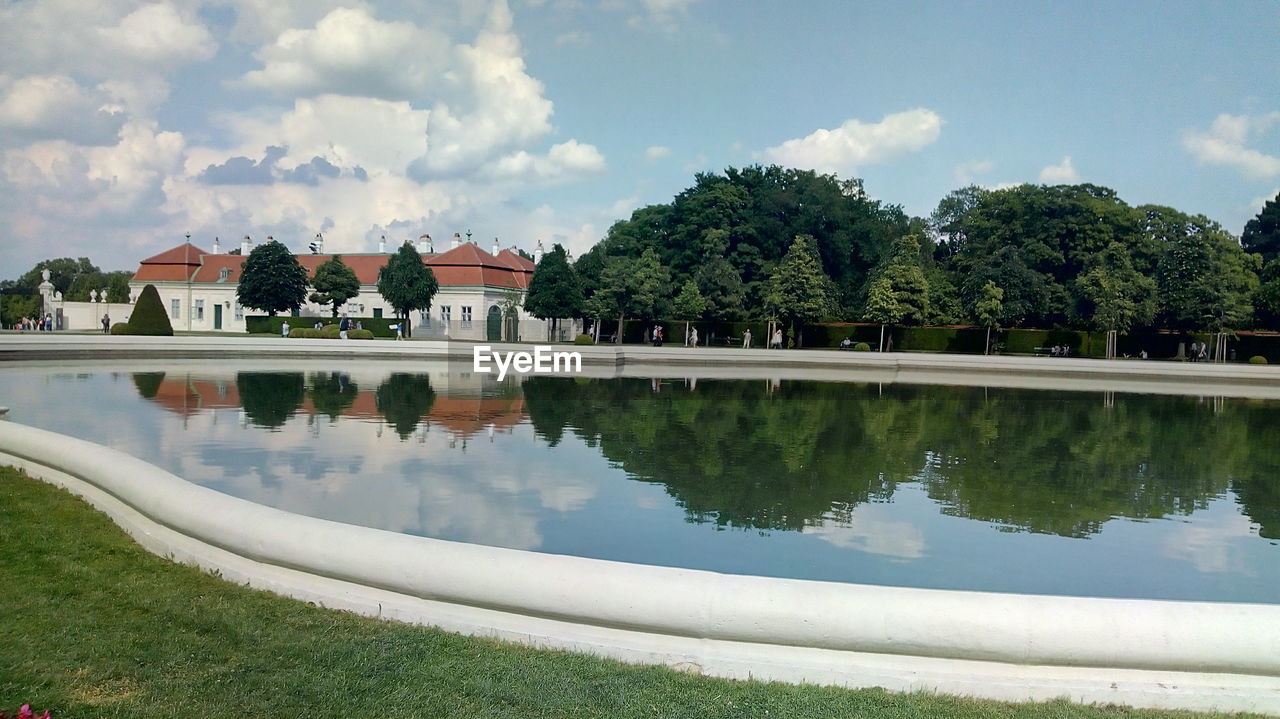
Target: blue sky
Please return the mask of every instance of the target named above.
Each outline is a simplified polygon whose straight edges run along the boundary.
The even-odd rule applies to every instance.
[[[705,0],[485,0],[358,2],[347,0],[164,0],[153,2],[0,1],[0,276],[12,278],[46,256],[86,255],[105,268],[135,268],[137,260],[178,243],[188,230],[202,247],[273,235],[299,250],[320,230],[330,251],[373,251],[384,233],[392,241],[471,230],[487,249],[496,235],[503,246],[560,241],[579,254],[638,206],[666,201],[691,183],[694,172],[773,162],[863,178],[870,195],[925,216],[947,192],[970,182],[992,187],[1023,182],[1090,182],[1114,188],[1130,204],[1158,203],[1210,216],[1236,234],[1280,186],[1280,2],[861,3],[837,2],[776,3]]]

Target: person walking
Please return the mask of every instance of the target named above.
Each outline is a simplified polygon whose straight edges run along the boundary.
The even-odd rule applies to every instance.
[[[348,330],[351,328],[351,324],[347,314],[343,313],[340,320],[339,327],[339,331],[340,339],[344,340],[348,339]]]
[[[109,314],[104,314],[101,321],[102,325],[102,332],[105,334],[109,333],[110,329],[110,319]]]
[[[750,348],[752,340],[751,332],[749,328],[744,330],[742,348]]]
[[[781,349],[783,345],[783,337],[781,329],[775,329],[771,344],[771,348]]]
[[[690,346],[694,348],[698,347],[699,336],[696,327],[692,327],[690,331],[689,342]]]

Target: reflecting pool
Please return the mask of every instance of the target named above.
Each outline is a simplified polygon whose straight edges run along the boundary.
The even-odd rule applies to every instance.
[[[1280,603],[1280,401],[975,387],[761,380],[509,378],[503,383],[425,363],[303,364],[236,364],[14,365],[0,371],[0,404],[11,406],[10,419],[113,446],[218,491],[297,513],[413,534],[538,551],[738,573],[904,586],[1077,595]]]

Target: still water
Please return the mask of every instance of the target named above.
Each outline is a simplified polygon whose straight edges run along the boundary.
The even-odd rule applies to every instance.
[[[1280,401],[969,387],[753,380],[509,378],[504,384],[426,364],[366,364],[341,373],[321,364],[237,371],[224,364],[152,366],[7,367],[1,376],[0,403],[12,407],[9,419],[111,445],[214,490],[297,513],[424,536],[555,553],[737,573],[903,586],[1096,596],[1280,603]]]

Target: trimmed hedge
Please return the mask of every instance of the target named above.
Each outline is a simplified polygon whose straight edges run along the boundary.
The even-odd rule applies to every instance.
[[[131,312],[129,320],[120,334],[152,336],[173,336],[173,330],[168,314],[162,303],[157,290],[154,285],[149,284],[144,287]]]
[[[853,350],[859,352],[870,352],[870,347],[868,343],[863,342],[859,342],[853,346]]]
[[[1256,355],[1251,357],[1248,361],[1250,364],[1261,365],[1267,365],[1268,361],[1265,357]]]
[[[574,343],[576,345],[591,345],[595,344],[594,340],[590,335],[584,334],[580,334],[575,338]]]
[[[247,333],[265,333],[280,335],[283,322],[288,322],[291,328],[290,337],[294,329],[314,329],[313,325],[318,321],[335,326],[335,338],[338,319],[330,317],[294,317],[287,315],[270,316],[245,316],[246,328]],[[397,318],[354,317],[350,319],[352,323],[360,322],[364,330],[371,332],[372,336],[394,338],[396,333],[388,327],[399,322]]]
[[[318,330],[313,327],[291,329],[288,337],[293,338],[334,339],[340,339],[340,335],[336,325],[326,325],[324,329]],[[369,330],[364,329],[360,330],[348,330],[348,339],[374,339],[374,334]]]
[[[113,324],[110,328],[110,335],[126,335],[130,334],[128,325],[123,322]]]

